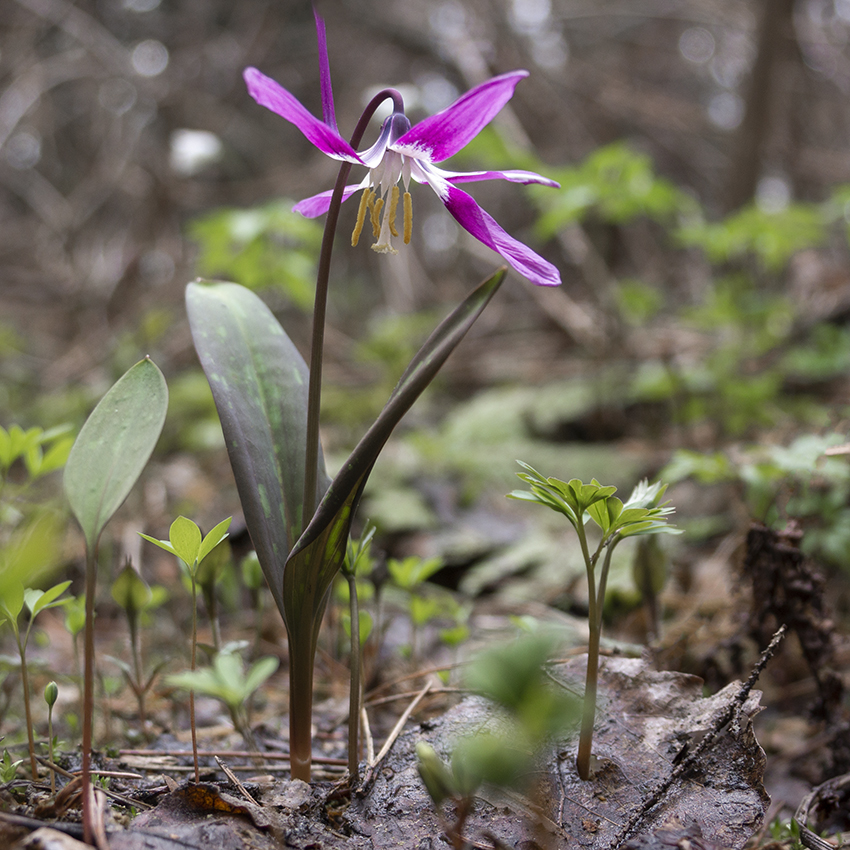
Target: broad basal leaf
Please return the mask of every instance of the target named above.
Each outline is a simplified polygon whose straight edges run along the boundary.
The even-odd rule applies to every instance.
[[[257,296],[238,284],[197,281],[187,287],[186,302],[195,347],[213,393],[248,530],[275,600],[283,616],[283,567],[288,554],[305,525],[303,501],[307,406],[308,366],[269,309]],[[318,494],[323,494],[329,482],[320,453]],[[308,520],[315,507],[311,505],[306,512]]]
[[[105,525],[123,502],[146,464],[160,435],[167,411],[168,393],[164,377],[158,368],[148,357],[133,366],[111,388],[96,407],[82,428],[69,455],[64,472],[65,493],[85,535],[89,549],[93,550]]]

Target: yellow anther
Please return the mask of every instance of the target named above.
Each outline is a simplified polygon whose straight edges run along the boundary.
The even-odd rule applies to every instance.
[[[397,237],[399,235],[395,225],[396,214],[399,198],[400,191],[398,185],[393,185],[391,192],[389,209],[388,213],[389,221],[389,228],[392,235]]]
[[[373,236],[377,239],[380,234],[380,213],[384,203],[383,198],[376,197],[374,203],[371,207],[371,222],[373,230]]]
[[[409,245],[412,235],[412,199],[409,192],[405,192],[403,202],[404,232],[404,243]]]
[[[356,247],[360,237],[365,220],[366,213],[369,206],[369,202],[373,191],[367,186],[363,191],[360,202],[355,226],[352,234],[351,241],[352,247]]]

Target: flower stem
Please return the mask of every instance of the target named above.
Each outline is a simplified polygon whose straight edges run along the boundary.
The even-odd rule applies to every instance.
[[[308,525],[317,504],[318,457],[319,453],[319,415],[320,411],[324,332],[331,258],[343,193],[352,163],[343,161],[338,174],[327,215],[319,259],[313,317],[308,393],[308,402],[302,530]],[[350,139],[351,146],[356,149],[360,143],[370,120],[378,106],[386,99],[392,99],[395,111],[403,111],[403,102],[400,94],[392,89],[385,89],[377,94],[370,102],[362,114]]]
[[[352,163],[344,162],[340,168],[328,210],[319,260],[314,307],[308,392],[303,504],[302,509],[302,530],[308,526],[317,505],[318,460],[319,454],[319,420],[321,391],[324,330],[332,248],[345,186]],[[291,777],[310,782],[312,751],[311,737],[313,658],[315,651],[315,638],[311,637],[309,662],[302,659],[290,662],[290,735]],[[395,111],[403,111],[403,102],[400,94],[392,89],[384,89],[372,99],[362,114],[350,139],[351,148],[357,148],[372,116],[379,105],[388,98],[393,100]],[[314,636],[319,630],[315,628],[311,630]]]

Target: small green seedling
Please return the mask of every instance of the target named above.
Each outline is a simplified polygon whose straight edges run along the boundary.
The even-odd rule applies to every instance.
[[[71,425],[63,425],[45,430],[36,426],[24,430],[18,425],[13,425],[7,430],[0,426],[0,488],[5,482],[10,468],[16,460],[21,460],[26,468],[30,481],[61,468],[66,462],[74,440],[70,435]]]
[[[146,707],[146,697],[165,662],[158,664],[146,679],[144,675],[141,650],[140,622],[145,613],[162,604],[168,596],[167,590],[160,586],[150,587],[129,561],[121,571],[111,587],[112,597],[124,611],[127,618],[130,635],[132,666],[118,659],[112,659],[117,663],[136,697],[139,711],[139,720],[143,735],[147,738]]]
[[[202,693],[220,700],[227,708],[235,728],[243,737],[251,750],[257,751],[258,747],[250,726],[247,709],[251,696],[277,669],[279,662],[277,658],[268,656],[260,659],[251,666],[246,674],[242,657],[235,651],[222,651],[215,656],[211,667],[191,670],[168,676],[166,681],[171,685],[192,692]]]
[[[82,758],[83,830],[84,840],[91,845],[94,838],[93,806],[90,784],[95,669],[94,628],[97,556],[100,537],[106,525],[124,501],[150,458],[163,426],[168,405],[168,390],[163,375],[150,358],[145,358],[129,369],[104,396],[84,424],[72,448],[64,470],[64,490],[72,510],[84,534],[86,547],[85,618]]]
[[[595,718],[600,639],[606,586],[613,552],[618,542],[626,537],[664,533],[679,534],[679,530],[669,525],[667,519],[674,509],[661,501],[667,486],[660,483],[649,485],[645,480],[639,483],[625,503],[615,497],[616,487],[600,485],[595,479],[589,484],[583,484],[578,478],[567,482],[554,478],[545,478],[529,465],[519,462],[525,471],[516,474],[531,487],[529,491],[514,491],[507,497],[546,506],[566,517],[578,535],[585,564],[588,584],[589,630],[588,662],[583,712],[577,761],[578,773],[583,780],[590,779],[592,737]],[[602,533],[595,551],[591,553],[586,524],[592,520]],[[601,566],[597,582],[596,568],[601,558]]]
[[[446,835],[457,850],[467,847],[462,834],[476,791],[484,784],[505,788],[525,790],[536,774],[535,762],[546,742],[568,730],[576,721],[579,713],[577,699],[548,679],[544,665],[557,645],[554,634],[537,631],[520,637],[508,645],[482,653],[467,670],[467,686],[496,705],[499,714],[498,722],[458,741],[452,752],[449,768],[429,745],[420,742],[417,747],[419,773],[444,823]],[[448,799],[454,803],[454,823],[446,820],[443,805]]]
[[[26,654],[26,650],[34,620],[41,611],[64,604],[68,600],[59,598],[70,585],[71,581],[65,581],[45,591],[25,588],[19,582],[12,585],[0,606],[0,622],[7,620],[13,631],[20,659],[21,673],[31,769],[33,779],[38,779],[38,771],[35,750],[32,716],[30,704],[30,690]],[[17,620],[26,606],[30,616],[25,629],[22,634]]]
[[[250,595],[252,609],[254,613],[254,643],[252,656],[258,653],[262,637],[263,613],[264,603],[263,590],[265,586],[265,581],[262,569],[255,551],[251,550],[241,561],[239,565],[239,570],[243,583]]]
[[[52,765],[54,762],[54,747],[53,724],[53,709],[58,697],[58,686],[53,680],[45,687],[44,698],[48,708],[48,747],[49,759]],[[51,793],[56,794],[56,783],[55,772],[51,767]]]
[[[426,581],[445,565],[441,558],[423,558],[414,555],[401,559],[388,559],[387,568],[393,584],[409,595],[408,603],[411,620],[411,634],[410,657],[415,661],[418,656],[418,640],[421,627],[435,617],[443,608],[443,604],[430,596],[416,592]]]
[[[171,525],[168,540],[159,540],[145,534],[140,533],[143,538],[177,557],[187,567],[191,581],[192,613],[191,671],[195,671],[197,660],[197,578],[200,565],[227,536],[232,517],[226,519],[216,525],[207,535],[203,536],[198,526],[192,521],[180,515]],[[195,783],[200,782],[200,777],[194,705],[194,692],[189,689],[190,722],[193,750]]]
[[[17,775],[17,768],[23,763],[23,759],[12,761],[11,757],[7,749],[4,748],[3,757],[0,767],[0,782],[5,785],[14,781]]]
[[[348,631],[350,638],[350,663],[351,667],[350,684],[348,757],[349,767],[349,780],[352,785],[356,783],[359,773],[359,739],[360,709],[362,697],[361,668],[363,639],[361,633],[365,612],[360,613],[357,586],[357,573],[371,566],[370,548],[377,527],[368,521],[360,538],[356,543],[350,537],[347,542],[346,554],[340,570],[347,583],[349,591],[349,606]],[[369,617],[369,629],[373,625]]]

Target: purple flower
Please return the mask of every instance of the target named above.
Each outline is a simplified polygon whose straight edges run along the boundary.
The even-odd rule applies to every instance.
[[[316,12],[323,111],[322,121],[313,116],[292,94],[254,68],[247,68],[243,74],[251,96],[260,104],[294,124],[312,144],[331,158],[366,166],[369,170],[362,183],[345,187],[343,201],[362,188],[363,192],[352,241],[355,246],[368,216],[376,241],[372,249],[382,253],[395,253],[391,239],[399,235],[396,229],[397,208],[402,197],[399,182],[403,187],[403,240],[409,243],[412,229],[412,203],[409,191],[411,181],[430,186],[461,226],[477,239],[501,255],[518,273],[537,285],[558,285],[562,282],[557,268],[507,233],[470,195],[458,188],[458,184],[489,179],[502,179],[521,184],[537,183],[558,188],[558,183],[533,172],[515,170],[456,173],[435,166],[461,150],[491,121],[512,96],[518,81],[529,74],[521,70],[497,76],[473,88],[440,113],[429,117],[412,127],[401,106],[384,122],[378,140],[369,148],[358,153],[339,133],[335,119],[324,23]],[[328,211],[332,194],[329,190],[299,202],[294,209],[308,217],[316,217]]]

